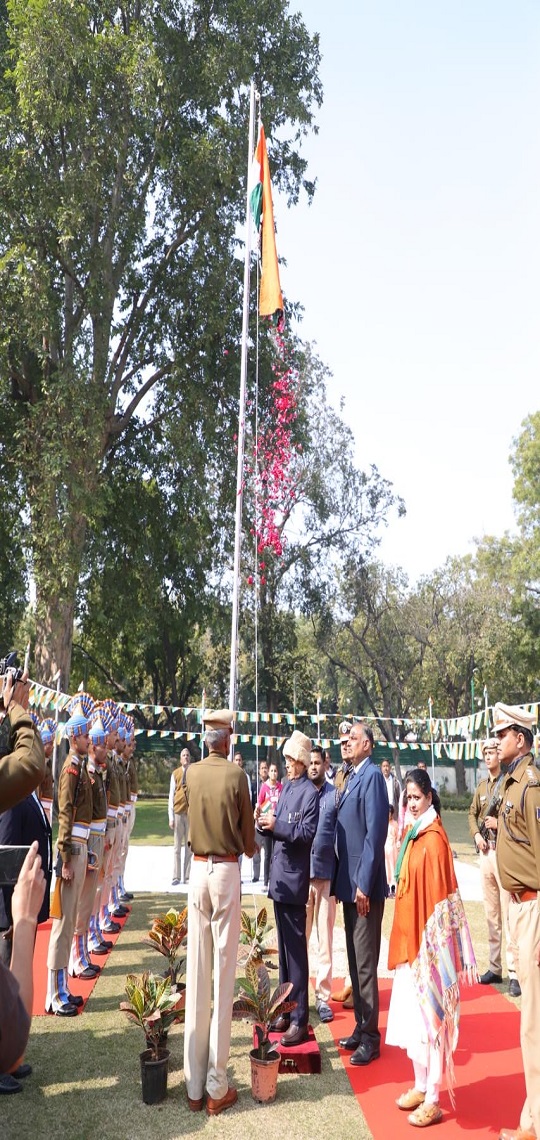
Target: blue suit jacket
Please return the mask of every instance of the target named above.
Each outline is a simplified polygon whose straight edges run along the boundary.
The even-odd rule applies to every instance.
[[[278,802],[273,835],[273,847],[268,896],[277,902],[298,905],[306,905],[309,891],[311,846],[316,832],[319,814],[319,792],[305,774],[297,779],[286,782]]]
[[[34,840],[38,841],[46,883],[44,898],[38,917],[39,924],[49,918],[49,903],[52,872],[52,847],[51,828],[42,810],[31,794],[10,809],[0,815],[0,844],[22,846],[29,846]],[[11,902],[14,886],[0,887],[0,928],[7,929],[12,925]]]
[[[331,880],[333,872],[335,855],[334,844],[337,809],[337,796],[336,789],[326,779],[319,791],[319,819],[316,833],[311,850],[310,871],[310,877]]]
[[[338,899],[344,902],[354,902],[357,887],[372,900],[382,900],[387,896],[384,850],[388,826],[388,798],[384,778],[380,770],[369,758],[359,772],[351,774],[345,791],[338,804],[335,839],[337,855],[331,889]]]

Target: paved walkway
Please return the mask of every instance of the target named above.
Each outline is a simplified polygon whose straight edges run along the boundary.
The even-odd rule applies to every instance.
[[[173,844],[166,846],[130,846],[128,856],[125,878],[126,888],[135,892],[151,892],[171,895],[171,905],[181,905],[187,903],[187,884],[176,887],[171,886],[173,859]],[[460,862],[457,858],[454,864],[461,894],[464,901],[481,901],[480,873],[477,865]],[[333,970],[335,977],[343,977],[347,972],[347,962],[344,929],[336,925],[334,930],[333,953]],[[258,899],[260,904],[264,892],[259,882],[253,885],[251,859],[242,858],[242,894],[244,898]],[[383,936],[378,970],[379,976],[392,976],[388,971],[388,941]],[[313,934],[310,946],[313,956],[310,965],[312,972],[316,969],[316,946]],[[386,905],[393,905],[390,899]]]
[[[176,888],[171,885],[173,861],[173,849],[172,844],[168,846],[141,846],[133,845],[129,848],[125,880],[127,889],[142,892],[169,893],[174,896],[187,896],[187,884]],[[456,858],[455,869],[461,894],[464,901],[482,901],[479,869],[477,865],[460,862]],[[252,887],[251,859],[242,858],[242,875],[243,893],[248,895]],[[259,896],[262,892],[260,882],[253,885]]]

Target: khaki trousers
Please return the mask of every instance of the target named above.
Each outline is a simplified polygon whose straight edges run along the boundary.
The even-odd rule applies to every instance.
[[[318,962],[315,987],[316,999],[327,1003],[330,997],[332,985],[332,954],[333,934],[336,911],[336,898],[330,894],[330,879],[311,879],[308,898],[306,906],[306,937],[308,945],[314,923],[316,931],[318,946]]]
[[[88,843],[88,850],[94,853],[97,859],[97,863],[94,870],[87,869],[81,893],[74,932],[75,935],[85,934],[88,928],[90,918],[93,912],[95,899],[102,867],[105,835],[100,833],[90,833]]]
[[[479,854],[481,885],[488,928],[489,954],[489,970],[498,975],[502,975],[502,933],[504,924],[506,943],[506,961],[509,978],[516,977],[515,948],[509,931],[508,914],[510,895],[502,886],[497,865],[495,850],[488,848],[488,852]]]
[[[540,969],[533,957],[536,946],[540,943],[540,906],[537,898],[523,903],[515,903],[511,898],[509,906],[509,923],[511,935],[517,949],[517,975],[522,992],[521,1001],[521,1023],[520,1032],[526,1096],[521,1115],[520,1126],[523,1131],[530,1131],[534,1128],[536,1136],[540,1138]]]
[[[184,1040],[184,1069],[187,1092],[191,1099],[201,1099],[205,1088],[211,1098],[221,1098],[226,1094],[228,1086],[227,1067],[229,1057],[235,978],[240,932],[240,869],[238,861],[212,864],[211,860],[193,859],[188,894],[188,930],[185,1021]]]
[[[107,906],[109,899],[113,878],[113,872],[116,854],[118,827],[114,820],[114,828],[110,828],[110,821],[108,821],[107,830],[107,840],[111,845],[104,855],[103,878],[101,886],[101,907]]]
[[[188,882],[192,854],[191,849],[188,844],[189,821],[187,812],[174,814],[174,855],[173,878],[184,882]],[[185,845],[184,864],[184,871],[183,876],[181,871],[182,853],[182,846]]]
[[[85,878],[87,865],[87,843],[78,841],[72,844],[71,866],[73,870],[73,879],[69,882],[61,880],[60,891],[62,914],[62,918],[52,920],[52,927],[49,944],[47,963],[47,969],[52,970],[67,969],[70,955],[72,942],[81,894]]]

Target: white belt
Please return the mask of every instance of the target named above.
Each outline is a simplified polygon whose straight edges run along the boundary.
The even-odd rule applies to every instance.
[[[111,807],[109,806],[107,810],[107,817],[109,818],[116,819],[118,813],[118,809],[115,807]]]
[[[106,830],[106,820],[101,821],[93,821],[91,825],[90,824],[90,829],[91,833],[104,833]]]
[[[77,823],[73,825],[71,836],[73,840],[86,841],[90,830],[90,826],[82,823]]]

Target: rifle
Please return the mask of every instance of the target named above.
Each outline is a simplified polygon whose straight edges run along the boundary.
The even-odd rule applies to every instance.
[[[493,843],[496,839],[496,830],[487,827],[484,821],[488,817],[498,817],[503,801],[503,796],[499,789],[503,778],[502,772],[495,785],[482,822],[478,829],[481,836],[487,843]]]

